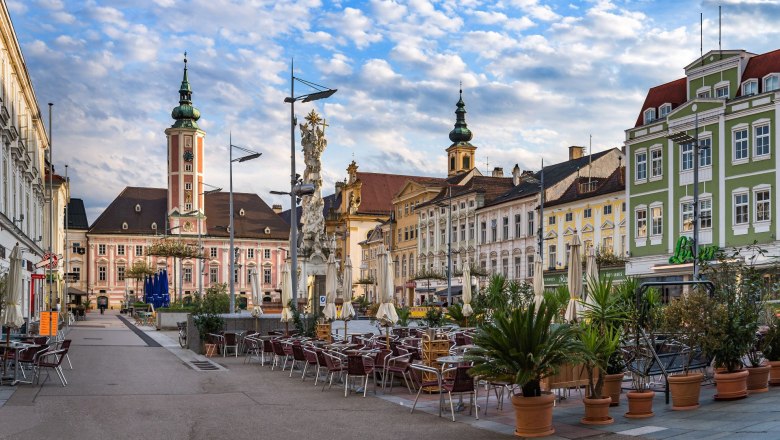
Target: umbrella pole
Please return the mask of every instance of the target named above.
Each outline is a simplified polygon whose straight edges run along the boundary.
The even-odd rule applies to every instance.
[[[6,342],[5,349],[3,355],[3,376],[5,376],[6,372],[6,365],[10,342],[10,330],[11,332],[10,326],[6,328],[6,336],[5,334]]]
[[[348,320],[344,320],[344,341],[348,340],[347,339],[347,328]]]
[[[389,329],[389,328],[390,327],[386,325],[385,327],[386,329],[386,340],[387,348],[389,351],[390,347]]]
[[[289,323],[287,322],[285,322],[285,333],[288,338],[289,336]]]

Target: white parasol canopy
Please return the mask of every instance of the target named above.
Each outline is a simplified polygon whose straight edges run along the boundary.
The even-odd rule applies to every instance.
[[[292,318],[292,314],[289,306],[292,296],[292,282],[290,270],[290,263],[286,262],[283,268],[281,286],[281,299],[283,308],[281,314],[281,322],[289,322]]]
[[[257,317],[261,316],[264,313],[260,305],[261,303],[261,297],[258,277],[259,277],[257,269],[253,269],[251,273],[252,289],[252,304],[253,302],[252,316]]]
[[[543,266],[542,260],[538,253],[536,254],[534,260],[533,288],[534,292],[534,299],[537,311],[544,298],[544,289]]]
[[[345,321],[349,320],[356,315],[356,313],[352,304],[352,266],[351,259],[347,256],[345,263],[343,278],[343,303],[341,317]]]
[[[568,286],[570,297],[565,316],[568,321],[575,322],[577,318],[580,307],[579,301],[582,296],[583,287],[582,274],[581,251],[581,243],[578,235],[575,234],[571,242],[568,263]]]
[[[381,256],[378,277],[381,304],[378,310],[376,317],[383,325],[388,326],[394,325],[398,320],[398,316],[394,304],[393,263],[389,251],[385,250],[384,245],[380,245],[380,254]]]
[[[462,311],[463,315],[467,317],[473,315],[473,310],[470,303],[472,299],[471,284],[471,278],[470,269],[468,265],[464,265],[463,274],[463,287],[462,296],[463,304]]]
[[[0,316],[0,324],[10,328],[18,328],[22,326],[24,322],[22,311],[23,292],[21,252],[17,243],[10,254],[10,266],[8,276],[8,288],[2,312],[2,316]]]
[[[589,285],[599,279],[599,270],[598,265],[596,260],[595,249],[591,247],[591,249],[586,250],[587,254],[586,259],[586,270],[585,272],[587,281],[586,285]],[[589,291],[586,295],[585,300],[586,303],[592,304],[592,297]]]
[[[325,282],[326,300],[326,304],[323,310],[323,314],[326,320],[331,321],[335,320],[337,312],[335,303],[336,299],[336,292],[338,285],[338,281],[335,257],[333,252],[331,252],[328,258],[326,270]]]

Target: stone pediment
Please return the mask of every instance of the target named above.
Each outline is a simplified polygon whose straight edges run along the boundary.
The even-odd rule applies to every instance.
[[[614,228],[614,224],[612,221],[608,220],[604,222],[601,227],[602,230],[608,229],[612,229]]]

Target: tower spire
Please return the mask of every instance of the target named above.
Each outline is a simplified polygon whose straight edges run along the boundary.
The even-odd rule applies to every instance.
[[[471,170],[475,165],[475,153],[476,147],[469,143],[473,136],[467,125],[465,119],[466,110],[463,98],[462,81],[459,85],[459,98],[456,104],[456,120],[454,128],[449,134],[449,138],[452,143],[447,149],[448,163],[448,176]]]
[[[453,144],[464,143],[468,144],[473,136],[472,132],[468,129],[465,119],[466,110],[465,109],[465,104],[462,97],[462,82],[459,91],[459,99],[456,105],[456,122],[453,130],[449,133],[449,137]]]
[[[192,89],[188,79],[187,56],[186,50],[184,53],[184,63],[183,76],[179,91],[179,106],[175,107],[171,114],[172,118],[176,120],[172,127],[185,127],[198,128],[196,121],[200,118],[200,112],[192,104]]]

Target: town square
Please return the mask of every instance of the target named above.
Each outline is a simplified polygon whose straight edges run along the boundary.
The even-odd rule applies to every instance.
[[[486,438],[603,439],[780,439],[780,157],[776,148],[780,127],[780,48],[776,47],[780,3],[761,1],[368,0],[364,1],[136,0],[0,0],[0,439],[188,439],[277,437],[482,439]]]

